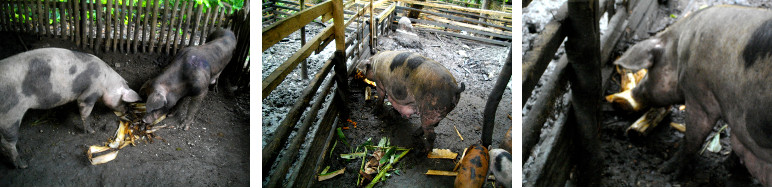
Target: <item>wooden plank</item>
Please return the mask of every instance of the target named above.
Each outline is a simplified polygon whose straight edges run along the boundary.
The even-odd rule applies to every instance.
[[[527,101],[530,97],[534,88],[544,72],[547,66],[555,55],[556,52],[565,38],[567,30],[562,23],[567,15],[567,4],[563,4],[558,11],[553,20],[546,25],[543,30],[532,43],[532,48],[523,56],[522,73],[522,85],[523,83],[522,97],[523,101]]]
[[[312,52],[318,48],[320,43],[325,39],[329,37],[333,34],[333,25],[327,27],[318,34],[307,43],[287,60],[272,72],[271,72],[269,76],[264,79],[262,85],[263,99],[265,99],[286,77],[297,65],[300,61],[308,57]]]
[[[558,97],[562,96],[568,89],[566,86],[568,81],[566,68],[568,64],[568,58],[564,54],[556,64],[552,74],[547,75],[546,82],[541,86],[539,95],[535,98],[537,99],[523,117],[523,133],[522,138],[523,142],[522,149],[522,163],[524,164],[531,154],[532,149],[539,141],[542,129],[545,123],[555,112],[549,113],[554,108]]]
[[[492,17],[490,17],[490,15],[487,17],[482,17],[478,14],[474,14],[463,12],[453,10],[445,9],[437,9],[435,10],[441,12],[445,13],[456,14],[468,17],[468,18],[475,19],[484,18],[489,20],[489,21],[493,20],[494,21],[502,22],[506,27],[506,24],[511,24],[512,20],[511,21],[511,17],[506,17],[505,16],[506,20]]]
[[[417,28],[415,29],[427,32],[431,32],[462,38],[477,41],[484,42],[497,45],[504,46],[511,44],[511,42],[507,41],[502,41],[484,38],[476,37],[450,32],[442,31],[433,29]]]
[[[540,146],[538,155],[535,155],[533,163],[530,165],[532,172],[524,177],[523,186],[539,186],[564,186],[574,165],[574,147],[577,147],[574,141],[575,124],[572,123],[574,118],[571,118],[571,105],[569,101],[573,98],[569,95],[562,100],[566,104],[554,113],[559,114],[553,126],[547,132],[551,133],[547,139],[546,137]]]
[[[482,13],[496,16],[507,17],[512,17],[511,13],[504,12],[492,10],[483,10],[474,8],[470,8],[457,6],[446,5],[442,5],[434,3],[421,2],[413,0],[395,0],[395,1],[412,4],[418,5],[429,6],[429,7],[442,8],[472,12],[477,13]]]
[[[336,49],[341,51],[345,50],[345,31],[344,33],[345,28],[343,24],[343,7],[342,0],[331,0],[332,2],[332,14],[334,19],[333,22],[334,23],[333,34],[335,38],[336,42]]]
[[[281,146],[287,141],[290,133],[294,128],[302,114],[309,105],[311,99],[315,94],[331,70],[334,64],[331,57],[323,66],[311,81],[309,86],[305,88],[299,98],[274,132],[274,136],[263,149],[263,165],[270,168],[263,168],[263,173],[267,175],[269,171],[280,151]],[[318,99],[304,122],[300,127],[288,148],[274,171],[270,176],[270,180],[266,187],[280,187],[279,183],[282,183],[288,171],[290,166],[294,161],[306,136],[312,122],[307,120],[315,118],[318,111],[314,111],[313,108],[318,110],[329,91],[326,89]],[[329,86],[333,79],[332,78],[327,83]]]
[[[296,8],[289,7],[285,6],[276,5],[272,5],[272,7],[274,7],[278,9],[283,9],[295,11],[300,11],[300,9]]]
[[[304,188],[309,187],[315,183],[317,174],[321,172],[320,167],[324,160],[329,155],[324,155],[329,149],[336,130],[334,127],[337,123],[338,119],[338,113],[337,106],[341,101],[338,97],[334,97],[332,101],[327,106],[323,118],[319,124],[316,132],[305,160],[300,168],[306,170],[301,170],[296,177],[294,184],[288,187],[300,187]]]
[[[266,50],[293,32],[325,13],[331,11],[332,5],[332,1],[327,1],[316,6],[309,8],[273,24],[264,29],[262,34],[263,40],[262,51]]]
[[[478,20],[461,17],[445,14],[443,14],[427,10],[423,10],[415,9],[408,7],[396,6],[396,10],[402,11],[400,10],[412,10],[419,11],[423,13],[430,14],[443,17],[448,18],[455,21],[467,22],[471,23],[480,24],[491,27],[499,29],[508,31],[512,32],[512,28],[491,23],[485,22],[481,22]]]
[[[431,21],[420,19],[414,19],[410,18],[410,19],[413,23],[417,23],[426,24],[442,27],[451,29],[458,30],[466,31],[470,33],[474,33],[489,36],[507,39],[511,40],[511,34],[509,35],[502,34],[498,33],[494,33],[487,31],[483,31],[472,28],[469,28],[455,25],[451,25],[449,21],[445,22],[439,22]],[[400,18],[402,17],[398,17],[398,19]]]
[[[199,5],[197,10],[195,14],[196,14],[196,19],[194,23],[193,29],[190,35],[189,42],[188,42],[190,46],[195,45],[194,39],[196,31],[200,31],[199,28],[200,22],[202,15],[203,9],[203,5]],[[202,38],[206,34],[202,32],[198,35]]]

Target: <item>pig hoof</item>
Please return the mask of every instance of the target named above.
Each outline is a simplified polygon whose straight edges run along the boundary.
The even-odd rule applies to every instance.
[[[18,160],[16,166],[19,169],[26,169],[28,167],[27,163],[21,160]]]

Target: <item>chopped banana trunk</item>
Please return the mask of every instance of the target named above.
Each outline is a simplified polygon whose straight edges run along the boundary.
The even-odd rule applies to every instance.
[[[166,118],[166,114],[163,115],[157,119],[151,124],[154,125],[160,122]]]
[[[369,87],[365,87],[365,99],[366,101],[371,100],[372,96],[371,92],[371,88]]]
[[[126,134],[128,127],[128,122],[120,121],[118,130],[116,132],[116,137],[113,142],[112,142],[107,145],[111,148],[117,148],[121,146]]]
[[[615,103],[619,104],[622,108],[626,110],[637,111],[641,109],[642,105],[639,104],[633,99],[632,94],[632,90],[625,90],[625,91],[606,96],[606,100],[611,103]]]
[[[672,127],[681,132],[685,132],[686,129],[684,124],[671,122],[670,125]]]
[[[431,158],[448,159],[456,159],[456,158],[458,154],[453,152],[448,149],[434,149],[428,154],[427,158]]]
[[[629,134],[631,130],[637,131],[640,135],[645,136],[655,127],[662,121],[669,111],[665,108],[653,108],[648,111],[640,118],[636,121],[626,130],[626,134]]]

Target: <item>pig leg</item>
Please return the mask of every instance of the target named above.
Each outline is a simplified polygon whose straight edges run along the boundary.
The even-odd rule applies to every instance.
[[[82,122],[83,123],[81,128],[85,131],[84,132],[93,134],[95,132],[90,123],[88,120],[88,117],[93,109],[94,106],[99,96],[96,94],[92,94],[87,96],[86,95],[82,95],[78,100],[78,105],[80,110],[80,115]]]
[[[687,98],[685,104],[690,107],[686,112],[686,124],[688,127],[686,131],[684,143],[674,155],[671,159],[664,163],[664,167],[659,171],[669,173],[675,170],[679,170],[676,174],[681,176],[680,170],[691,165],[685,164],[695,158],[698,152],[707,136],[711,133],[712,127],[718,120],[717,112],[709,109],[713,109],[710,104],[716,101],[704,100],[700,101],[688,100],[693,97]]]
[[[0,137],[3,137],[0,140],[0,145],[6,155],[10,158],[12,163],[14,164],[16,168],[20,168],[22,169],[27,168],[26,162],[22,161],[20,157],[16,146],[18,139],[19,132],[18,130],[20,126],[21,118],[23,116],[23,112],[16,120],[13,124],[6,124],[7,127],[3,128],[0,128]]]
[[[424,144],[424,153],[429,153],[433,149],[435,138],[436,140],[436,135],[434,130],[437,125],[438,127],[439,122],[437,123],[427,125],[422,123],[422,127],[421,128],[423,131],[423,138],[422,140]]]
[[[192,96],[189,102],[188,108],[188,112],[183,122],[184,128],[184,130],[188,130],[190,125],[192,124],[199,109],[204,97],[206,94],[206,92],[204,92],[197,96]]]
[[[386,93],[385,94],[385,89],[383,89],[380,87],[376,87],[378,95],[378,97],[374,106],[373,112],[376,114],[380,114],[382,111],[383,106]]]
[[[222,72],[220,72],[213,76],[211,80],[210,85],[212,85],[213,88],[212,89],[213,92],[216,93],[218,92],[218,89],[217,84],[216,84],[219,77]]]

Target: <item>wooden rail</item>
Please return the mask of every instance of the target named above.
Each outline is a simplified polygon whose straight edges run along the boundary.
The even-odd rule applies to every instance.
[[[345,44],[343,6],[342,0],[331,0],[311,7],[305,8],[299,12],[273,24],[263,29],[263,52],[290,34],[301,29],[315,19],[321,17],[323,22],[333,18],[333,24],[328,26],[303,45],[300,50],[296,52],[277,68],[270,73],[263,81],[263,100],[271,93],[301,61],[303,61],[313,52],[323,50],[334,38],[337,50],[331,59],[326,62],[303,92],[276,130],[273,137],[263,149],[263,177],[270,177],[266,187],[276,187],[283,186],[284,179],[298,153],[297,150],[304,141],[307,133],[330,88],[334,79],[337,86],[336,96],[347,93]],[[324,80],[331,72],[335,72],[333,79],[326,82],[322,95],[318,95],[315,104],[312,108],[309,115],[299,129],[299,135],[295,137],[289,145],[290,150],[280,161],[276,158],[285,146],[292,131]],[[331,129],[331,123],[335,121],[338,113],[348,114],[345,105],[339,104],[333,107],[331,103],[327,108],[323,122],[317,130],[317,134]],[[305,186],[313,182],[313,176],[297,176],[299,172],[295,172],[292,176],[296,178],[292,183]],[[313,150],[306,159],[300,159],[305,164],[316,164],[317,160],[308,158],[315,155]],[[320,143],[319,139],[327,140],[329,137],[318,136],[313,143]],[[270,168],[277,163],[275,170],[271,173]]]

